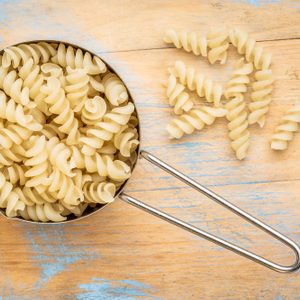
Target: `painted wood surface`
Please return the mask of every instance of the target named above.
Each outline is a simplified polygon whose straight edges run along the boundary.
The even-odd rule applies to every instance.
[[[143,147],[241,207],[253,214],[300,243],[300,173],[299,168],[300,148],[300,136],[298,132],[289,149],[283,153],[274,153],[269,149],[268,139],[278,119],[288,107],[300,100],[300,1],[259,0],[145,1],[131,0],[115,1],[39,1],[1,0],[0,5],[0,48],[17,42],[39,39],[59,39],[76,43],[97,53],[115,67],[128,86],[136,102],[140,114],[143,133]],[[87,219],[67,225],[55,226],[31,225],[0,219],[0,299],[211,299],[300,299],[300,273],[285,275],[268,270],[144,213],[118,200],[101,212]],[[273,54],[273,69],[277,79],[271,108],[266,127],[262,130],[255,127],[251,127],[252,143],[248,159],[238,163],[230,149],[225,120],[220,120],[213,126],[179,141],[169,141],[164,128],[171,117],[161,82],[167,78],[166,68],[177,58],[193,64],[220,82],[226,82],[237,54],[231,51],[228,65],[212,67],[204,60],[170,47],[162,42],[163,32],[169,28],[206,31],[211,27],[224,25],[246,30]],[[127,189],[128,193],[182,219],[282,263],[291,262],[291,253],[285,247],[174,179],[144,161],[140,161]]]

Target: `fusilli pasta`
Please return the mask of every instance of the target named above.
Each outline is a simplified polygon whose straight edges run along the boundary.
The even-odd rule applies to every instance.
[[[272,58],[271,54],[267,53],[264,53],[263,48],[257,45],[256,41],[253,39],[248,37],[248,35],[246,32],[236,29],[232,29],[234,30],[230,30],[229,35],[230,40],[232,44],[236,47],[239,54],[243,54],[248,62],[253,62],[256,69],[261,70],[265,70],[269,69],[271,62],[271,58]]]
[[[227,99],[235,97],[240,94],[247,92],[247,86],[250,82],[250,80],[249,75],[252,73],[253,69],[253,64],[251,63],[246,63],[244,62],[244,58],[242,58],[237,61],[231,77],[228,83],[227,84],[224,94]]]
[[[236,94],[234,99],[232,99],[226,104],[227,114],[226,116],[229,122],[228,126],[229,132],[229,138],[232,140],[231,145],[232,149],[236,152],[236,157],[240,160],[244,159],[247,155],[247,153],[250,143],[250,134],[248,128],[248,114],[246,108],[246,104],[242,94]]]
[[[212,30],[207,36],[208,42],[208,46],[210,49],[208,52],[208,59],[211,64],[213,64],[217,61],[220,61],[221,64],[225,64],[227,60],[227,52],[229,45],[228,37],[228,33],[224,30]]]
[[[295,105],[295,106],[288,110],[286,114],[282,117],[271,138],[271,148],[275,150],[284,150],[288,148],[288,143],[293,139],[294,135],[297,131],[300,123],[300,104]]]
[[[217,106],[219,106],[222,95],[222,86],[214,83],[213,81],[207,78],[202,74],[198,72],[192,67],[188,67],[181,61],[176,61],[173,69],[170,69],[170,72],[179,79],[179,81],[182,85],[186,85],[188,89],[192,91],[196,91],[199,97],[204,97],[208,102],[213,103]],[[188,105],[189,110],[190,109],[192,108],[192,104]],[[172,79],[172,86],[174,86],[174,79]]]
[[[184,32],[186,31],[177,32],[174,30],[168,30],[165,34],[164,40],[166,43],[170,43],[174,44],[176,48],[183,48],[184,50],[188,52],[193,52],[196,56],[200,55],[206,58],[207,54],[208,43],[206,37],[196,32]]]
[[[98,206],[112,202],[118,190],[130,176],[132,167],[136,161],[139,138],[137,129],[138,121],[134,106],[124,84],[118,76],[107,68],[101,59],[87,52],[69,45],[41,42],[8,47],[0,58],[0,210],[9,217],[17,217],[38,222],[61,222],[66,220],[69,215],[80,216],[89,208],[94,209]]]
[[[175,114],[182,114],[184,110],[186,112],[187,112],[191,110],[193,108],[194,104],[189,95],[186,91],[185,93],[185,87],[181,84],[177,83],[176,77],[174,75],[170,75],[167,82],[167,97],[169,101],[170,106],[174,107],[174,110]]]
[[[253,124],[258,123],[262,128],[265,123],[265,116],[269,109],[269,105],[272,100],[271,95],[273,88],[272,84],[274,80],[273,79],[272,70],[262,70],[255,73],[255,79],[256,81],[252,83],[251,103],[249,104],[249,108],[251,112],[248,118],[249,124]]]
[[[213,124],[216,118],[220,117],[224,117],[226,115],[227,109],[210,107],[206,106],[202,106],[201,108],[193,110],[186,114],[184,114],[179,117],[172,120],[167,126],[167,130],[171,138],[175,138],[179,139],[185,134],[192,134],[195,129],[199,130],[203,129],[205,125],[209,125]]]

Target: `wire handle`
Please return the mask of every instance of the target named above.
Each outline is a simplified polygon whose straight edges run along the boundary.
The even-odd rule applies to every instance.
[[[236,253],[242,256],[277,272],[286,273],[294,272],[300,268],[300,249],[297,244],[279,232],[226,200],[198,183],[162,161],[148,152],[141,150],[141,156],[153,164],[167,172],[208,197],[264,231],[288,246],[295,252],[296,260],[294,264],[287,266],[277,264],[256,254],[209,233],[183,221],[174,217],[136,199],[124,193],[120,193],[119,197],[124,201],[153,215],[175,225],[196,235],[204,238],[218,245]]]

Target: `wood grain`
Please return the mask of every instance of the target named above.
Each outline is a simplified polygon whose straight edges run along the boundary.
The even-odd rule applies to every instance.
[[[277,153],[270,151],[268,140],[276,123],[285,110],[300,99],[300,1],[255,0],[233,1],[128,1],[35,1],[0,1],[1,48],[20,41],[39,39],[59,39],[76,43],[98,53],[116,69],[132,93],[140,115],[143,135],[143,147],[206,186],[273,226],[299,243],[300,239],[300,174],[299,169],[300,137],[298,132],[288,151]],[[101,212],[84,220],[66,225],[52,226],[31,225],[0,219],[0,299],[235,299],[300,299],[300,273],[284,275],[273,272],[182,231],[117,200]],[[163,129],[171,117],[162,83],[167,77],[166,69],[178,58],[200,69],[220,83],[225,83],[238,56],[232,49],[228,65],[212,67],[204,60],[170,47],[162,42],[162,34],[167,28],[207,31],[211,26],[225,26],[244,29],[260,42],[265,49],[273,54],[273,68],[276,80],[272,106],[264,129],[251,127],[252,143],[248,159],[242,163],[236,160],[230,148],[225,120],[219,120],[211,127],[179,141],[170,141]],[[285,247],[161,171],[141,159],[128,185],[127,192],[188,222],[233,241],[282,263],[291,262],[291,253]]]

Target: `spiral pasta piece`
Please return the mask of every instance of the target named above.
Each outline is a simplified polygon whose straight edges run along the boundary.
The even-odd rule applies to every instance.
[[[74,167],[70,161],[72,153],[69,147],[67,147],[64,143],[60,142],[58,138],[56,137],[51,137],[47,143],[47,150],[51,164],[57,168],[64,174],[71,177],[75,175],[76,174],[71,171]]]
[[[200,55],[206,58],[207,54],[208,43],[206,37],[197,32],[186,32],[184,31],[178,32],[174,30],[169,30],[165,32],[164,42],[174,44],[176,48],[183,48],[186,52],[191,52],[198,56]]]
[[[101,121],[103,117],[107,110],[107,106],[105,101],[102,97],[98,96],[93,97],[95,98],[89,99],[84,103],[84,106],[81,115],[81,119],[85,124],[90,125],[96,124],[96,123]]]
[[[93,76],[89,75],[89,87],[88,96],[91,97],[99,96],[100,92],[102,95],[105,91],[104,85],[102,84],[101,80],[100,75]]]
[[[250,133],[248,129],[248,113],[246,108],[246,104],[242,94],[238,94],[226,104],[227,113],[226,117],[229,122],[228,126],[229,132],[229,138],[232,140],[231,145],[232,149],[236,152],[236,156],[239,160],[243,160],[247,156],[247,152],[250,144]]]
[[[24,210],[19,211],[19,216],[26,220],[30,220],[38,222],[50,222],[48,221],[57,222],[61,222],[66,220],[67,218],[62,215],[62,214],[64,210],[62,205],[49,203],[39,205],[37,204],[30,206],[26,205],[24,209]]]
[[[295,106],[288,110],[286,114],[282,117],[273,134],[271,137],[271,148],[274,150],[286,150],[288,147],[289,142],[293,139],[294,135],[297,131],[299,126],[300,120],[300,104],[295,105]]]
[[[225,30],[212,30],[207,36],[208,42],[208,46],[210,49],[208,52],[208,59],[211,64],[213,64],[219,60],[221,64],[225,64],[227,60],[227,51],[229,47],[228,34]]]
[[[0,68],[0,88],[10,97],[18,104],[23,104],[21,105],[26,106],[33,107],[34,105],[30,100],[29,95],[30,91],[28,87],[23,87],[23,80],[17,76],[17,72],[14,70],[10,71],[9,73],[7,69]]]
[[[224,94],[227,99],[235,97],[240,94],[247,92],[247,86],[250,82],[250,80],[249,75],[252,73],[253,69],[253,64],[251,63],[245,63],[244,58],[240,58],[235,65],[232,75],[229,81],[226,86],[226,90],[225,90]]]
[[[59,65],[52,63],[49,62],[47,63],[42,64],[40,68],[44,75],[45,76],[50,77],[54,77],[58,78],[63,75],[63,71],[61,67]]]
[[[207,78],[202,74],[198,72],[192,67],[187,67],[183,62],[178,60],[174,63],[174,68],[169,70],[172,74],[178,78],[180,83],[186,86],[191,91],[196,91],[199,97],[204,97],[208,102],[213,103],[217,106],[219,106],[221,101],[222,93],[222,86],[214,83],[212,80]]]
[[[58,126],[54,123],[52,122],[43,125],[43,129],[41,130],[41,134],[45,136],[48,140],[49,139],[53,137],[57,137],[61,140],[63,140],[65,138],[65,134],[60,131]]]
[[[114,199],[115,194],[116,190],[116,186],[112,183],[108,182],[102,182],[95,184],[97,183],[92,182],[88,182],[84,184],[83,189],[84,193],[85,201],[89,203],[98,203],[102,204],[111,203]]]
[[[25,154],[27,159],[24,163],[24,165],[29,167],[25,174],[26,178],[30,178],[26,183],[26,187],[32,187],[40,185],[48,185],[48,170],[49,166],[48,159],[48,154],[46,144],[46,140],[45,136],[32,136],[29,140],[30,147],[28,149]]]
[[[199,130],[203,129],[205,125],[209,125],[213,124],[216,118],[226,116],[227,110],[222,108],[218,108],[205,106],[203,106],[198,109],[191,110],[189,113],[181,115],[180,117],[174,119],[168,124],[166,129],[170,135],[171,138],[175,138],[179,139],[185,134],[192,134],[195,129]]]
[[[103,77],[102,82],[104,89],[105,95],[110,103],[115,106],[118,106],[128,101],[129,96],[126,88],[124,84],[117,75],[109,72]]]
[[[13,185],[18,184],[22,186],[24,186],[27,179],[25,175],[25,171],[26,172],[28,168],[24,166],[20,166],[19,164],[13,164],[12,166],[6,167],[3,170],[3,175],[4,175],[6,180],[12,183]]]
[[[126,105],[113,108],[110,112],[105,114],[103,118],[103,121],[97,123],[95,127],[102,129],[111,134],[114,134],[119,132],[122,126],[126,125],[129,122],[131,115],[134,111],[134,105],[130,102],[126,104]],[[94,133],[96,137],[96,131],[92,132]],[[91,134],[90,130],[86,131]]]
[[[128,125],[124,125],[121,129],[117,134],[115,134],[113,143],[116,148],[116,149],[120,150],[121,155],[125,157],[130,157],[132,152],[134,152],[139,144],[138,137],[138,133],[136,128],[129,128]]]
[[[58,47],[56,55],[52,58],[52,62],[56,63],[63,67],[69,66],[73,69],[77,68],[78,69],[86,68],[88,74],[93,75],[104,73],[107,71],[106,66],[100,58],[96,56],[92,56],[89,52],[82,53],[84,52],[80,49],[76,49],[70,45],[66,48],[65,44],[60,43]]]
[[[40,73],[40,67],[39,65],[35,65],[33,60],[31,57],[29,60],[25,62],[23,66],[19,69],[19,75],[20,77],[23,81],[23,85],[29,89],[29,95],[31,99],[35,99],[39,94],[40,93],[40,89],[44,82],[44,78]],[[32,103],[31,106],[33,106]]]
[[[255,73],[255,81],[252,85],[251,102],[248,106],[251,112],[249,115],[248,120],[250,125],[257,123],[262,127],[264,126],[265,122],[265,116],[269,109],[269,105],[272,100],[271,95],[273,88],[272,83],[273,85],[274,78],[273,80],[272,70],[262,70]]]
[[[47,85],[41,87],[42,92],[47,95],[44,100],[46,103],[50,105],[49,111],[58,116],[53,119],[54,123],[60,124],[59,130],[63,133],[69,134],[68,135],[66,142],[69,146],[70,145],[77,143],[79,139],[78,122],[74,115],[74,113],[70,106],[70,104],[66,98],[64,91],[61,87],[60,83],[58,79],[53,77],[48,78]]]
[[[243,31],[236,29],[232,29],[234,30],[230,30],[229,35],[230,40],[232,44],[236,47],[239,54],[245,55],[246,60],[249,62],[253,62],[256,69],[261,70],[265,70],[269,69],[271,63],[272,55],[269,53],[264,53],[263,48],[257,45],[256,41],[252,38],[249,38],[247,33]]]
[[[12,99],[11,99],[7,101],[7,97],[3,91],[0,91],[0,118],[8,120],[9,122],[16,123],[21,126],[25,127],[32,131],[38,131],[42,129],[42,125],[35,121],[35,120],[32,115],[27,114],[21,104],[16,104],[16,102]]]
[[[83,173],[83,171],[79,169],[75,169],[74,171],[75,175],[72,179],[74,183],[75,186],[81,190],[86,182],[94,181],[91,174]],[[97,173],[98,179],[99,177]]]
[[[6,180],[4,175],[0,172],[0,208],[4,209],[5,207],[5,212],[8,217],[13,217],[17,216],[18,211],[23,210],[25,206],[25,204],[21,201],[20,201],[18,196],[13,190],[13,184],[7,181]]]
[[[72,156],[71,161],[73,165],[77,168],[82,169],[86,169],[88,173],[97,173],[105,179],[107,177],[118,182],[122,182],[126,180],[130,177],[131,173],[131,169],[127,164],[120,160],[115,160],[109,155],[102,155],[98,153],[94,155],[90,156],[88,155],[84,155],[75,145],[72,149]]]
[[[25,155],[25,149],[20,145],[13,144],[13,145],[11,148],[7,149],[3,148],[0,152],[0,165],[1,167],[6,166],[10,166],[14,164],[15,163],[21,162],[24,159]]]
[[[87,98],[89,88],[88,84],[89,82],[89,78],[87,74],[85,69],[72,69],[72,68],[68,66],[67,69],[67,74],[66,78],[67,84],[65,87],[66,95],[74,112],[78,112],[81,111],[81,110],[84,105]]]
[[[35,204],[41,205],[47,202],[51,202],[52,203],[56,201],[54,198],[54,200],[48,196],[49,197],[45,196],[45,192],[38,191],[34,186],[34,188],[23,186],[21,187],[16,187],[14,190],[14,192],[18,194],[20,200],[27,205],[31,206]]]
[[[35,64],[38,64],[41,60],[41,62],[45,63],[49,61],[50,57],[55,55],[57,44],[51,44],[44,42],[40,42],[38,43],[26,44],[22,44],[15,46],[9,47],[4,49],[4,53],[2,59],[2,65],[5,69],[11,66],[16,69],[19,66],[23,64],[31,58],[32,58]]]
[[[48,190],[51,193],[55,193],[55,198],[61,200],[65,203],[69,205],[78,205],[82,200],[83,202],[83,194],[81,189],[82,188],[75,185],[74,182],[71,177],[67,176],[63,173],[57,168],[55,168],[49,177],[50,184]]]
[[[12,148],[13,144],[20,145],[23,141],[28,139],[31,135],[32,134],[31,130],[30,130],[25,127],[18,125],[10,123],[4,128],[0,128],[0,146],[6,149]]]
[[[182,114],[183,112],[187,112],[191,110],[193,108],[194,104],[189,95],[186,91],[185,93],[185,88],[182,84],[178,83],[175,76],[171,74],[168,79],[166,86],[167,86],[166,94],[169,101],[170,106],[174,107],[174,110],[175,114]]]

